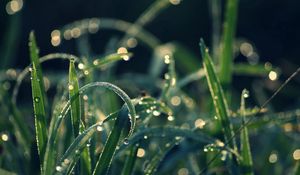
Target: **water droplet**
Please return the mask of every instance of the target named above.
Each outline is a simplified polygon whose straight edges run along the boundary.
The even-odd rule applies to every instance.
[[[81,152],[79,150],[75,150],[75,154],[79,154]]]
[[[101,132],[102,130],[103,132],[103,127],[101,126],[97,126],[97,131]]]
[[[70,160],[68,159],[64,159],[63,163],[66,165],[68,165],[70,162]]]
[[[160,112],[155,110],[154,112],[153,110],[153,115],[155,116],[159,116],[161,113]]]
[[[28,68],[29,72],[32,72],[33,68],[32,70],[32,67],[30,67]]]
[[[150,113],[151,111],[152,110],[148,109],[147,108],[146,113]]]
[[[204,152],[208,152],[208,149],[206,148],[203,149]]]
[[[61,166],[56,166],[56,171],[61,172],[63,169]]]
[[[71,84],[69,84],[68,89],[70,90],[74,90],[74,86]]]
[[[170,79],[170,76],[167,72],[165,75],[164,73],[164,77],[166,80]]]
[[[99,60],[97,59],[93,61],[93,65],[97,66],[99,64]]]
[[[174,121],[175,117],[174,119],[174,116],[168,116],[167,120],[168,118],[168,121]]]
[[[86,146],[89,147],[92,145],[89,143],[87,143]]]
[[[144,135],[144,139],[148,139],[148,136],[146,135]]]
[[[165,55],[164,58],[164,63],[166,64],[170,64],[170,56],[169,55]]]
[[[246,89],[245,88],[242,92],[242,96],[245,98],[248,98],[249,96],[249,91]]]
[[[9,140],[9,136],[6,134],[2,134],[1,137],[1,139],[5,142]]]
[[[38,97],[34,97],[34,101],[37,103],[41,102],[40,101],[40,98]]]
[[[127,145],[129,144],[129,141],[126,137],[124,140],[124,144]]]
[[[135,116],[136,120],[137,119],[141,117],[138,115]]]
[[[78,66],[78,68],[82,70],[83,68],[84,70],[84,66],[85,67],[83,63],[79,63]]]

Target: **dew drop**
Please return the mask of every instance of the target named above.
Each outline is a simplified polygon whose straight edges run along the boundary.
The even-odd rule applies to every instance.
[[[34,97],[34,101],[37,103],[41,102],[40,101],[40,98],[38,97]]]
[[[73,90],[74,88],[75,87],[71,84],[69,84],[68,88],[69,90]]]
[[[61,166],[56,166],[56,171],[61,172],[63,169]]]
[[[148,136],[146,135],[144,135],[144,139],[148,139]]]
[[[70,160],[68,159],[64,159],[63,163],[66,165],[68,165],[70,162]]]
[[[103,127],[101,126],[97,126],[97,131],[101,132],[102,130],[103,132]]]
[[[203,149],[204,152],[208,152],[208,149],[206,148]]]
[[[159,116],[161,113],[160,112],[155,110],[154,112],[153,110],[153,115],[155,116]]]
[[[126,137],[124,140],[124,144],[127,145],[129,144],[129,141]]]
[[[249,91],[246,89],[245,88],[242,92],[242,96],[245,98],[248,98],[249,96]]]
[[[75,150],[75,154],[79,154],[81,152],[79,150]]]

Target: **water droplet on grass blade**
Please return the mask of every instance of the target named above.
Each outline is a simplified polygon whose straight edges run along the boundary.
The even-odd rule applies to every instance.
[[[246,89],[245,88],[242,92],[242,93],[243,98],[247,98],[251,95],[249,95],[249,91]]]
[[[34,101],[37,103],[41,102],[40,101],[40,98],[38,97],[34,97]]]
[[[60,166],[56,166],[56,171],[61,172],[62,172],[63,168]]]
[[[126,138],[125,138],[123,143],[126,145],[130,144],[129,143],[129,140]]]

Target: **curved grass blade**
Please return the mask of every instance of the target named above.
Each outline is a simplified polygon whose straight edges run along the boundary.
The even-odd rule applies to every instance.
[[[245,98],[249,98],[249,94],[248,90],[244,89],[242,92],[241,99],[241,105],[240,110],[242,117],[242,125],[245,125],[244,129],[241,132],[240,140],[241,144],[241,152],[242,160],[240,161],[241,167],[241,173],[245,175],[252,175],[254,174],[253,169],[253,165],[251,151],[250,146],[248,133],[248,129],[246,125],[245,124],[246,121],[245,116]]]
[[[87,84],[79,89],[79,93],[72,96],[58,116],[55,119],[54,124],[50,126],[49,133],[49,137],[47,145],[44,163],[45,174],[47,174],[52,175],[55,168],[54,165],[56,157],[55,154],[55,147],[56,139],[58,132],[58,130],[64,118],[68,113],[70,109],[70,105],[73,100],[79,97],[79,94],[83,93],[90,88],[99,87],[105,88],[111,90],[117,94],[126,104],[126,106],[128,109],[130,115],[129,115],[131,123],[131,128],[129,132],[127,137],[131,136],[135,127],[136,119],[136,114],[134,106],[129,96],[122,90],[118,87],[110,83],[106,82],[95,82]]]
[[[225,20],[223,32],[222,50],[221,54],[220,65],[220,74],[219,72],[220,82],[227,88],[231,82],[232,77],[233,57],[233,47],[234,39],[236,28],[237,18],[238,4],[238,0],[227,0],[226,9]]]
[[[35,65],[35,62],[32,62],[31,82],[32,88],[32,96],[34,109],[35,121],[35,127],[36,137],[38,152],[40,159],[41,166],[44,159],[44,157],[46,148],[47,138],[47,129],[45,108],[43,98],[44,92],[43,94],[42,88],[40,85],[40,81],[41,81],[38,77],[37,73],[37,69]],[[42,165],[41,168],[42,170]]]
[[[229,115],[227,103],[221,86],[211,59],[208,53],[208,50],[203,40],[201,38],[200,43],[200,47],[203,60],[203,65],[205,72],[210,92],[213,99],[214,105],[216,112],[217,117],[222,126],[226,141],[229,141],[229,145],[232,149],[237,150],[236,145],[235,139],[231,139],[234,133],[232,125],[229,119]]]
[[[158,38],[153,35],[144,29],[142,26],[125,21],[117,19],[105,18],[92,18],[88,19],[85,19],[73,22],[64,26],[60,31],[62,32],[60,33],[66,33],[66,38],[72,38],[70,31],[74,28],[78,28],[82,31],[81,34],[94,33],[95,33],[100,29],[111,29],[127,33],[131,36],[133,36],[137,39],[139,39],[139,41],[152,49],[154,49],[161,44],[161,43]],[[90,26],[91,23],[94,27],[92,29]],[[135,30],[128,30],[132,28]],[[140,31],[137,34],[136,31]],[[92,30],[93,32],[90,31]]]
[[[124,175],[129,175],[133,174],[133,171],[136,159],[137,153],[139,146],[137,145],[132,145],[130,149],[130,154],[127,156],[124,167],[121,174]]]
[[[86,147],[87,149],[87,144],[92,137],[95,132],[103,130],[102,129],[102,124],[112,120],[115,119],[115,114],[119,113],[118,112],[114,112],[114,113],[109,114],[103,121],[98,123],[91,126],[87,129],[85,130],[77,137],[75,139],[69,147],[62,157],[60,161],[55,168],[56,170],[55,174],[71,174],[74,167],[75,167],[76,163],[80,158],[84,156]],[[83,129],[82,126],[81,129]]]
[[[102,151],[100,156],[96,164],[95,168],[93,172],[93,175],[103,174],[107,174],[117,147],[118,142],[119,142],[122,131],[127,120],[128,111],[123,107],[121,108],[124,108],[120,111],[119,116],[116,120],[113,128],[111,132],[108,137],[103,150]],[[128,144],[127,141],[127,137],[124,141],[124,144]]]
[[[79,133],[80,119],[80,98],[77,98],[71,101],[71,114],[72,126],[74,137],[77,137]],[[69,71],[69,83],[68,87],[69,93],[69,98],[70,98],[76,94],[80,93],[79,92],[79,85],[75,67],[74,60],[70,60]]]

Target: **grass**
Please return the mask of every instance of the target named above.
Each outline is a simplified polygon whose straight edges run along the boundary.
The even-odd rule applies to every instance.
[[[242,174],[246,175],[261,174],[299,174],[299,142],[297,136],[299,121],[299,109],[295,106],[289,111],[275,112],[267,106],[300,71],[299,67],[273,94],[255,107],[255,96],[262,97],[268,95],[258,88],[259,82],[251,93],[245,89],[241,92],[233,88],[233,76],[255,77],[256,81],[264,82],[272,72],[279,76],[279,69],[262,63],[252,64],[234,62],[234,44],[238,13],[238,0],[227,0],[221,41],[217,38],[222,34],[214,33],[212,58],[204,40],[200,39],[200,52],[195,54],[180,43],[164,43],[144,28],[163,11],[178,1],[157,0],[133,23],[116,19],[100,18],[82,19],[58,29],[60,40],[75,38],[82,53],[88,53],[88,56],[78,56],[66,53],[51,53],[40,57],[37,41],[33,32],[29,33],[29,53],[31,61],[25,69],[15,73],[13,81],[15,86],[10,90],[5,85],[9,79],[7,73],[1,76],[0,101],[1,105],[0,110],[3,115],[9,116],[9,120],[0,120],[1,127],[6,128],[1,133],[1,143],[0,174],[41,174],[45,175],[60,174],[120,174],[124,175],[137,174]],[[98,32],[100,24],[102,28],[116,30],[124,33],[123,37],[109,44],[107,51],[101,55],[90,53],[86,42],[80,39],[87,35]],[[142,74],[134,72],[128,75],[117,72],[118,68],[131,64],[135,67],[135,45],[141,44],[153,54],[151,61]],[[61,72],[44,69],[44,63],[61,60],[70,65]],[[18,96],[25,93],[29,73],[30,77],[32,98],[28,100],[34,107],[29,106]],[[212,14],[220,4],[218,1],[212,1]],[[72,29],[80,30],[80,35],[75,37],[69,33]],[[213,24],[216,33],[219,21]],[[220,14],[213,14],[212,18],[220,18]],[[3,62],[8,63],[6,58]]]

